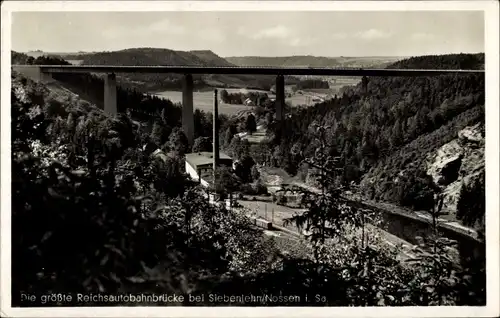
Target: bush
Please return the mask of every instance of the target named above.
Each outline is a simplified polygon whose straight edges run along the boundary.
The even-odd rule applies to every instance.
[[[469,184],[463,184],[462,186],[457,204],[457,217],[464,225],[476,227],[484,232],[485,203],[485,177],[484,172]]]
[[[254,192],[254,193],[258,195],[263,194],[267,194],[268,192],[267,188],[263,182],[259,179],[253,183],[251,185]]]
[[[280,193],[276,195],[276,204],[281,205],[286,205],[288,200],[287,201],[287,197],[284,194]]]

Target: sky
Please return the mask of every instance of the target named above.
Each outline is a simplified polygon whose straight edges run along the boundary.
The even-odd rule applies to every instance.
[[[137,47],[152,47],[186,51],[193,50],[211,50],[221,56],[289,56],[293,55],[338,56],[410,56],[435,54],[484,52],[484,15],[482,11],[414,11],[342,12],[338,11],[304,12],[216,12],[13,12],[12,17],[12,50],[23,52],[37,49],[47,52],[108,51]]]

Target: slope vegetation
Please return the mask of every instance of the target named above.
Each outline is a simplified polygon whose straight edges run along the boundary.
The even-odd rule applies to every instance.
[[[428,165],[440,147],[458,137],[466,127],[484,123],[484,100],[485,96],[484,75],[445,76],[408,78],[402,77],[390,78],[376,77],[370,78],[365,89],[361,83],[354,87],[345,87],[342,95],[311,107],[295,111],[285,121],[283,135],[277,130],[271,132],[275,139],[264,147],[261,152],[273,154],[265,157],[268,164],[283,168],[293,175],[300,174],[307,181],[309,169],[300,165],[301,160],[314,154],[319,145],[315,137],[316,125],[327,127],[323,139],[327,140],[330,155],[340,157],[345,169],[339,180],[345,183],[360,182],[362,192],[372,199],[383,200],[418,209],[427,209],[432,191],[441,191],[441,185],[435,185],[431,177],[427,175]],[[388,67],[421,68],[481,68],[484,62],[484,54],[472,55],[454,55],[418,57],[395,63]],[[472,168],[478,165],[468,163]],[[481,160],[475,151],[474,156]]]
[[[245,66],[290,66],[313,67],[382,67],[389,63],[399,60],[399,57],[331,57],[309,56],[298,56],[276,57],[245,56],[243,57],[227,57],[226,60],[236,65]]]
[[[27,64],[30,56],[29,56],[26,54],[18,52],[12,51],[11,54],[11,64],[15,65],[18,64],[22,65],[23,64]]]

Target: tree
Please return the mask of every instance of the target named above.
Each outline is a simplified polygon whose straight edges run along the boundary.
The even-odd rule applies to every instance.
[[[213,127],[213,120],[210,115],[209,117],[210,114],[198,109],[196,109],[193,115],[194,125],[195,137],[207,137],[211,135]]]
[[[245,130],[249,133],[251,134],[256,131],[257,127],[257,125],[255,117],[253,114],[249,114],[246,119],[245,126]]]
[[[160,121],[155,121],[150,135],[151,141],[155,143],[158,148],[163,148],[169,139],[169,137],[171,130],[170,128]]]
[[[187,187],[188,183],[183,171],[184,166],[181,158],[174,158],[167,155],[165,159],[158,158],[152,165],[152,172],[155,176],[154,186],[157,191],[163,193],[168,197],[174,198],[183,194]]]
[[[260,173],[257,167],[258,166],[254,164],[251,169],[251,176],[253,181],[259,180],[260,177]]]
[[[272,125],[273,121],[273,114],[271,112],[267,112],[265,116],[265,122],[267,127],[270,127]]]
[[[231,168],[223,166],[217,168],[215,175],[215,179],[213,185],[213,191],[222,196],[226,194],[232,195],[232,193],[238,189],[240,182],[238,178],[232,172]]]
[[[368,78],[365,76],[363,76],[362,79],[362,85],[363,93],[366,93],[367,91],[368,82],[369,82]]]
[[[237,136],[233,137],[230,144],[228,148],[228,151],[231,156],[234,160],[242,160],[245,156],[249,156],[250,154],[250,144],[247,139],[242,140],[242,139]]]
[[[484,172],[479,175],[479,177],[469,184],[463,183],[461,189],[457,205],[457,218],[462,221],[462,223],[468,226],[476,226],[476,225],[484,231],[485,200],[485,193]]]
[[[251,171],[252,167],[254,167],[255,163],[253,159],[247,154],[243,156],[242,156],[240,160],[235,164],[236,168],[235,169],[235,173],[242,181],[243,182],[251,182],[252,180],[252,175]]]
[[[175,127],[172,131],[169,137],[168,142],[168,147],[170,151],[174,151],[178,152],[181,156],[184,155],[188,148],[188,142],[187,138],[181,128],[177,127]]]
[[[415,264],[417,270],[414,278],[409,284],[413,298],[417,304],[442,305],[452,305],[461,300],[459,294],[464,287],[461,283],[469,273],[458,270],[454,263],[452,252],[456,246],[457,242],[441,236],[439,230],[439,225],[438,218],[442,209],[444,196],[439,192],[434,198],[430,212],[432,219],[432,224],[433,234],[424,241],[424,242],[414,249],[416,256],[407,261]],[[468,296],[477,296],[481,299],[484,299],[484,290],[472,290],[466,287]]]
[[[192,152],[211,152],[212,150],[212,143],[211,138],[207,137],[199,137],[194,140],[194,141],[192,149]]]
[[[222,146],[224,148],[228,148],[230,145],[235,134],[237,133],[236,126],[231,124],[231,125],[228,126],[224,132]]]
[[[348,205],[346,200],[340,196],[345,187],[339,187],[336,183],[336,176],[342,173],[343,169],[339,167],[339,157],[332,157],[326,153],[327,143],[324,137],[327,129],[330,128],[324,126],[314,125],[316,140],[319,144],[314,157],[304,159],[306,163],[317,169],[316,177],[321,189],[321,194],[298,188],[292,187],[292,191],[297,191],[302,194],[302,205],[308,208],[306,211],[285,220],[285,224],[289,225],[294,224],[300,229],[304,229],[311,233],[308,237],[313,247],[314,259],[316,263],[324,263],[327,257],[325,247],[326,240],[329,238],[336,238],[342,235],[346,227],[351,224],[358,225],[360,221],[353,206]]]
[[[223,102],[226,103],[230,103],[229,99],[229,95],[227,91],[227,90],[224,89],[220,91],[220,96]]]

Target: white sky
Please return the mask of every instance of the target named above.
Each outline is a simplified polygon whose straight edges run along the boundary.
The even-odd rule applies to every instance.
[[[12,49],[23,52],[38,49],[48,52],[66,52],[116,50],[134,47],[153,47],[180,50],[211,50],[221,56],[278,56],[301,55],[332,56],[409,56],[429,54],[484,52],[484,15],[482,11],[422,11],[334,12],[213,12],[16,12],[12,14]]]

